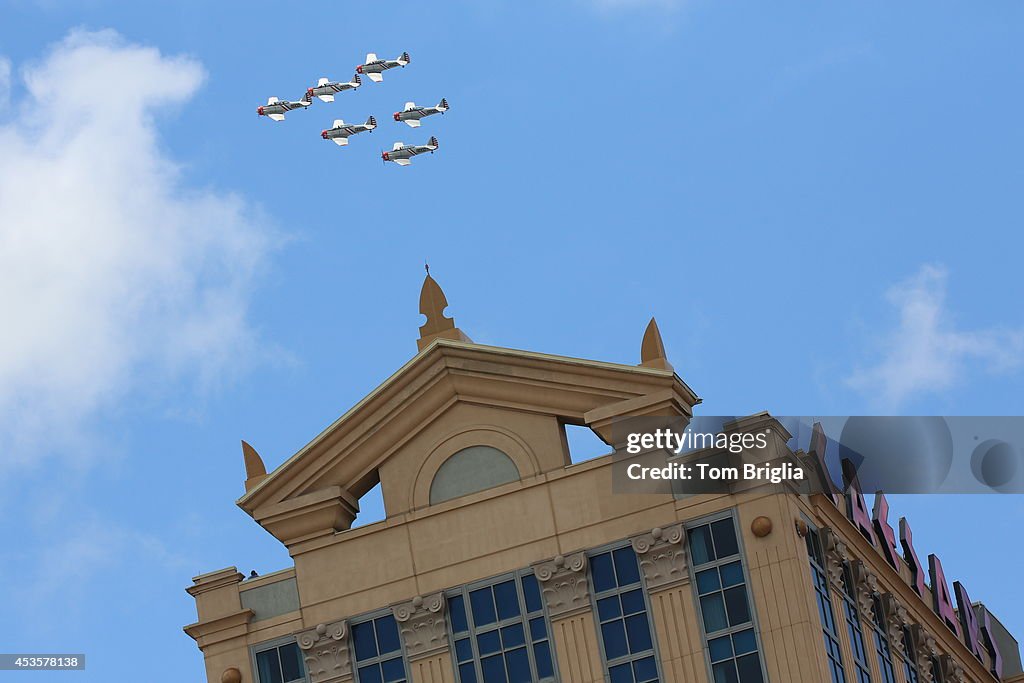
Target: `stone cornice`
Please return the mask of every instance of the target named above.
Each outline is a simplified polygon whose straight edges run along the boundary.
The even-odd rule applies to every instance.
[[[208,621],[194,623],[184,627],[184,632],[195,640],[201,650],[211,645],[235,638],[244,637],[248,631],[248,624],[252,620],[254,613],[252,609],[245,609]]]

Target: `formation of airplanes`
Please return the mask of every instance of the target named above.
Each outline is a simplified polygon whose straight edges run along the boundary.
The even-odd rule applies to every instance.
[[[325,103],[333,103],[336,95],[346,91],[356,91],[362,84],[362,75],[377,83],[383,82],[383,72],[398,67],[404,67],[411,62],[408,52],[404,52],[396,59],[378,59],[375,53],[367,53],[365,62],[355,67],[355,73],[350,81],[332,81],[326,77],[320,78],[315,86],[307,88],[304,96],[297,101],[281,100],[276,97],[270,97],[265,105],[257,107],[257,114],[278,122],[285,120],[285,114],[296,110],[309,108],[315,98]],[[377,120],[371,114],[364,123],[347,123],[341,119],[334,120],[332,126],[321,131],[321,138],[335,142],[337,146],[347,146],[351,136],[377,129]],[[400,166],[408,166],[412,157],[437,150],[439,146],[437,138],[433,136],[423,145],[407,145],[402,142],[395,142],[391,150],[381,152],[382,162],[392,162]],[[407,102],[402,110],[393,114],[394,121],[404,123],[412,128],[420,128],[422,119],[437,114],[444,114],[449,108],[447,100],[443,97],[435,106],[418,106],[413,102]]]

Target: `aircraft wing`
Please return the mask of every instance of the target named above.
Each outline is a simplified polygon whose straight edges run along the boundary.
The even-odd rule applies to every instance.
[[[415,108],[415,103],[410,101],[405,103],[403,112],[404,111],[408,111]]]
[[[413,128],[420,127],[422,123],[418,120],[410,119],[405,119],[404,123]]]
[[[344,146],[349,144],[347,137],[336,137],[331,139],[337,144],[335,145]]]
[[[365,63],[367,64],[377,60],[377,55],[374,53],[367,53]]]
[[[401,159],[394,160],[395,163],[401,166],[407,166],[411,165],[411,161],[408,159],[403,159],[405,158]]]
[[[325,94],[316,96],[323,102],[327,103],[334,102],[334,96],[330,94]]]
[[[273,113],[268,115],[269,118],[275,121],[281,121],[285,120],[285,118],[284,114],[278,113]]]
[[[268,98],[267,104],[269,105],[276,104],[280,100],[276,97],[273,96]]]
[[[366,74],[370,80],[377,83],[382,82],[383,78],[382,74],[375,72],[371,72]]]
[[[392,151],[396,151],[404,147],[404,143],[399,141],[400,142],[395,142],[393,146]]]

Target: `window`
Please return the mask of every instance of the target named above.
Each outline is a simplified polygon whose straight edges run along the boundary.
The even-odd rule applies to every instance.
[[[856,601],[855,587],[849,562],[843,564],[843,580],[844,590],[841,594],[845,618],[853,656],[857,680],[858,683],[871,683],[865,643]]]
[[[808,525],[808,531],[805,538],[811,569],[822,628],[825,647],[832,683],[846,683],[846,679],[839,641],[837,628],[830,598],[830,592],[828,580],[825,568],[825,562],[818,530]]]
[[[351,639],[358,683],[404,683],[408,679],[397,622],[392,614],[388,613],[355,623],[351,626]]]
[[[290,683],[294,681],[305,681],[305,674],[301,655],[297,643],[293,641],[283,642],[277,642],[258,646],[254,653],[255,657],[258,683]]]
[[[474,584],[448,593],[449,624],[453,655],[460,683],[535,683],[555,680],[555,676],[549,630],[538,583],[532,572],[525,572],[480,584]]]
[[[593,599],[608,677],[611,683],[649,683],[658,681],[659,677],[648,613],[648,609],[637,558],[631,545],[591,555],[589,559]]]
[[[881,601],[877,596],[873,596],[873,632],[876,654],[883,683],[896,683],[896,676],[892,660],[890,644],[888,638]]]
[[[714,683],[763,683],[764,677],[759,653],[750,600],[733,516],[688,528],[688,536],[694,580]]]

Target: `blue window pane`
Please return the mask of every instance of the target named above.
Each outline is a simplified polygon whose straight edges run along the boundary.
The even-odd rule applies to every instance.
[[[276,648],[257,653],[257,665],[260,683],[283,683],[277,650]]]
[[[633,677],[631,664],[627,662],[627,663],[611,667],[609,671],[611,683],[633,683]]]
[[[459,665],[459,671],[460,683],[476,683],[476,675],[475,668],[472,662]]]
[[[624,627],[621,621],[617,620],[602,625],[601,627],[605,649],[606,659],[612,660],[624,655],[628,654],[628,649]]]
[[[496,614],[490,587],[476,590],[470,593],[470,601],[474,624],[478,627],[493,623],[496,619]]]
[[[358,668],[358,677],[359,683],[382,683],[381,673],[379,664],[373,664]]]
[[[700,598],[701,610],[705,629],[705,633],[712,633],[727,627],[728,623],[726,616],[725,608],[721,593],[714,593]]]
[[[646,613],[636,615],[625,618],[625,624],[629,645],[630,652],[634,654],[648,650],[652,648],[652,644]]]
[[[300,680],[304,677],[303,667],[298,646],[296,643],[290,643],[280,647],[279,652],[282,670],[282,678],[285,683]]]
[[[645,605],[642,590],[638,589],[621,594],[622,614],[629,615],[645,611]]]
[[[750,616],[745,587],[739,586],[724,591],[726,608],[728,615],[729,625],[734,625],[750,622]]]
[[[699,593],[703,594],[720,589],[719,575],[717,569],[713,568],[696,573],[696,578]]]
[[[451,626],[454,633],[461,633],[468,630],[468,625],[466,617],[464,599],[461,595],[451,597],[448,601],[448,612],[450,616]]]
[[[499,620],[514,618],[520,614],[520,607],[515,582],[510,580],[496,585],[493,588],[495,600],[497,607],[497,615]]]
[[[594,556],[590,561],[592,578],[595,592],[598,593],[615,588],[615,579],[610,552]]]
[[[477,637],[477,643],[478,649],[481,655],[491,654],[500,650],[501,648],[499,634],[497,630],[479,634]]]
[[[732,660],[722,663],[713,665],[712,669],[715,683],[740,683],[736,671],[735,665]]]
[[[694,565],[700,565],[716,559],[711,541],[709,527],[706,525],[689,530],[689,542],[692,561]]]
[[[737,655],[745,654],[756,650],[756,641],[754,631],[750,629],[732,635],[734,648]]]
[[[503,647],[506,649],[514,648],[525,644],[525,636],[523,627],[521,623],[517,623],[501,629],[501,639]]]
[[[620,604],[618,596],[613,596],[601,599],[597,601],[599,620],[604,621],[621,616]]]
[[[538,617],[530,620],[530,627],[531,639],[536,640],[545,639],[547,636],[547,631],[545,622],[543,617]]]
[[[505,653],[505,660],[509,683],[530,683],[532,676],[530,668],[529,660],[526,648],[522,647]]]
[[[722,587],[728,587],[744,583],[743,574],[741,564],[737,561],[720,567],[722,583]]]
[[[472,660],[473,656],[471,643],[468,637],[455,642],[457,661],[460,662],[464,662]]]
[[[710,525],[714,543],[717,558],[725,558],[739,553],[738,548],[733,520],[730,518],[714,522]]]
[[[482,658],[481,665],[484,683],[507,683],[505,672],[505,668],[502,655],[498,654],[493,656]]]
[[[763,676],[758,656],[754,653],[738,658],[736,662],[739,673],[739,683],[763,683]]]
[[[398,657],[384,661],[381,665],[384,683],[395,683],[405,679],[405,669],[403,661],[401,657]]]
[[[356,660],[360,661],[371,658],[376,657],[378,653],[375,639],[373,621],[356,624],[352,628],[352,638],[354,643]]]
[[[634,662],[633,666],[635,679],[637,683],[645,683],[657,680],[657,669],[654,657],[647,657]]]
[[[383,655],[391,652],[400,651],[401,647],[396,619],[392,615],[388,615],[374,620],[375,624],[379,654]]]
[[[536,578],[533,574],[523,575],[521,581],[523,589],[527,612],[529,613],[538,612],[542,610],[541,594],[538,582]]]
[[[640,579],[639,568],[635,553],[631,547],[625,547],[613,551],[615,569],[619,587],[624,587],[635,583],[639,583]]]
[[[553,667],[551,659],[550,647],[547,641],[542,641],[534,644],[534,655],[539,679],[549,678],[553,677]]]
[[[731,658],[733,655],[732,645],[729,636],[723,636],[709,641],[708,645],[710,658],[713,663]]]

